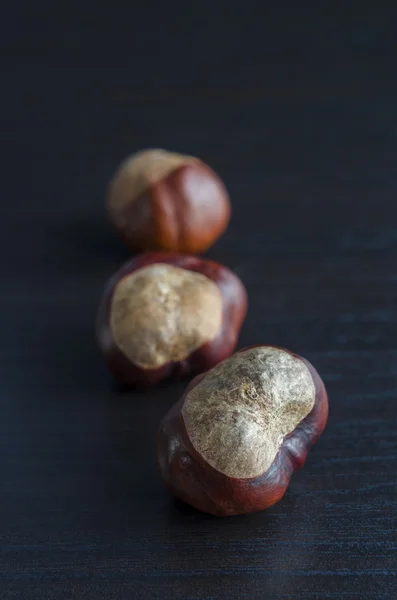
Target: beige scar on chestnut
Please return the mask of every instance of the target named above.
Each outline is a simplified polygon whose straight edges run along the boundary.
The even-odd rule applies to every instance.
[[[252,478],[263,474],[271,465],[284,439],[311,411],[315,402],[315,387],[311,374],[303,361],[280,349],[268,347],[251,349],[234,355],[214,368],[187,394],[182,410],[182,414],[189,437],[194,447],[211,466],[230,477],[239,478]]]
[[[150,149],[135,153],[127,158],[122,164],[115,177],[111,182],[107,202],[115,209],[121,209],[128,205],[142,194],[149,188],[166,177],[172,172],[180,167],[190,164],[196,164],[201,161],[193,157],[160,149]]]
[[[222,296],[216,284],[204,275],[171,265],[158,263],[140,269],[123,278],[116,286],[111,304],[110,319],[110,327],[115,344],[135,365],[147,369],[158,368],[171,361],[181,361],[188,357],[191,353],[216,337],[222,324]]]

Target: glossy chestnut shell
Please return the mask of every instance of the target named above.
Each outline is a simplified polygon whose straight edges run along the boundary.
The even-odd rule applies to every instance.
[[[176,403],[165,417],[159,429],[157,443],[158,462],[163,479],[171,493],[199,510],[215,515],[224,516],[247,513],[266,509],[281,499],[286,491],[293,473],[304,465],[310,447],[317,441],[325,427],[328,414],[328,400],[325,386],[314,367],[305,359],[287,350],[271,346],[253,346],[242,350],[207,373],[203,373],[192,380],[180,401]],[[223,419],[218,413],[215,418],[204,420],[205,433],[202,448],[193,443],[194,437],[188,429],[184,411],[190,395],[212,372],[213,380],[212,387],[218,395],[220,403],[222,384],[217,390],[215,374],[222,366],[238,356],[243,357],[261,349],[289,354],[295,361],[301,361],[301,365],[306,371],[307,382],[311,377],[312,399],[311,408],[307,415],[294,426],[283,438],[274,457],[264,471],[253,476],[243,477],[234,477],[214,467],[213,457],[217,450],[216,446],[211,448],[207,433],[216,427],[223,433],[214,441],[219,444],[226,443],[233,435],[234,424],[239,421],[237,413],[229,423],[230,430],[219,428],[219,420]],[[259,436],[248,439],[252,444],[245,447],[245,453],[253,453],[254,459],[261,442],[267,440]],[[245,431],[240,422],[239,439],[244,440]],[[227,455],[233,455],[233,451],[227,451],[221,460],[227,465]],[[227,398],[228,405],[234,402],[232,392]],[[289,381],[289,389],[294,390],[295,381]],[[203,404],[203,412],[205,408],[206,390],[204,387]],[[245,469],[244,452],[240,468]],[[252,409],[252,399],[256,396],[251,394],[249,408]],[[245,366],[242,362],[241,373],[246,374]],[[249,377],[244,379],[244,386],[249,383]],[[270,381],[276,374],[269,372]],[[288,410],[295,411],[292,403]],[[200,426],[200,413],[197,418]],[[266,428],[262,434],[266,437]],[[237,445],[235,453],[240,451]]]
[[[230,220],[231,210],[228,193],[221,179],[208,165],[196,158],[158,149],[149,149],[135,154],[125,160],[115,174],[109,186],[106,203],[109,217],[122,241],[133,251],[162,250],[196,254],[206,251],[224,232]]]
[[[97,337],[99,346],[111,372],[118,381],[129,386],[151,386],[167,378],[195,375],[209,369],[232,354],[235,348],[240,330],[247,311],[247,294],[244,286],[238,277],[226,267],[215,262],[177,253],[167,253],[151,252],[142,254],[131,259],[109,280],[100,303],[97,321]],[[182,360],[168,361],[154,368],[150,368],[134,363],[116,342],[114,332],[111,325],[112,308],[116,291],[120,283],[129,276],[152,265],[168,265],[204,276],[218,290],[221,300],[221,318],[215,336],[197,348]],[[134,336],[134,331],[131,331],[128,335]]]

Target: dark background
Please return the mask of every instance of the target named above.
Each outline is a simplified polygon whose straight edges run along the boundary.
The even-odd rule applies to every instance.
[[[374,2],[370,13],[363,4],[279,2],[124,2],[20,0],[1,9],[0,28],[2,175],[1,185],[0,438],[0,598],[8,600],[153,599],[209,600],[222,599],[386,600],[396,598],[397,554],[396,334],[397,330],[397,156],[396,11]],[[251,305],[239,345],[262,343],[281,344],[309,358],[323,376],[330,394],[329,427],[281,502],[264,513],[234,518],[215,519],[175,502],[164,489],[156,469],[153,440],[159,419],[183,391],[184,383],[165,385],[147,393],[118,393],[96,349],[92,322],[105,281],[128,255],[106,222],[103,207],[105,186],[118,163],[128,153],[147,146],[160,146],[197,155],[212,165],[225,180],[233,199],[234,217],[227,233],[207,254],[237,271],[247,286]]]

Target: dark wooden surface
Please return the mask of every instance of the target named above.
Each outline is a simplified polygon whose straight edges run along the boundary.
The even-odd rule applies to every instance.
[[[391,600],[397,598],[397,444],[396,440],[397,372],[397,121],[395,9],[338,9],[334,3],[277,3],[267,10],[258,2],[143,3],[19,1],[1,8],[0,30],[2,171],[1,210],[0,499],[0,598],[8,600],[224,599]],[[105,370],[94,342],[93,322],[99,296],[107,278],[128,255],[106,224],[103,209],[104,188],[119,160],[135,149],[156,145],[200,155],[222,174],[233,197],[234,217],[229,231],[207,255],[228,265],[240,275],[249,290],[250,307],[239,345],[268,343],[286,346],[311,360],[323,376],[330,394],[329,427],[281,502],[264,513],[238,518],[212,519],[172,500],[163,487],[156,470],[153,441],[158,421],[182,391],[184,384],[170,384],[146,393],[119,393]]]

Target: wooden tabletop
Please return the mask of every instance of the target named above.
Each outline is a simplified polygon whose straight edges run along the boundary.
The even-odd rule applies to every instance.
[[[397,380],[397,120],[395,10],[379,12],[327,9],[320,3],[276,3],[267,10],[255,2],[137,3],[115,0],[110,3],[21,1],[2,9],[0,43],[2,72],[0,124],[2,135],[0,349],[0,598],[7,600],[129,600],[257,600],[394,600],[397,596]],[[155,145],[199,156],[219,172],[233,197],[233,219],[227,232],[207,256],[228,265],[242,278],[248,290],[250,307],[238,346],[266,343],[284,346],[310,359],[323,377],[330,396],[330,416],[325,434],[311,452],[304,469],[294,475],[285,498],[266,512],[234,518],[212,518],[173,500],[161,483],[155,461],[154,436],[161,417],[180,396],[186,383],[170,383],[146,392],[119,392],[107,372],[95,344],[93,321],[105,281],[129,255],[107,224],[103,207],[106,184],[120,160],[132,151]]]

